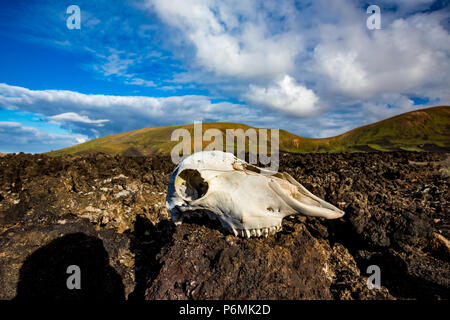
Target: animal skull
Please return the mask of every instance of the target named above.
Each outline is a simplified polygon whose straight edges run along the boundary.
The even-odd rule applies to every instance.
[[[254,166],[237,158],[232,154],[219,151],[206,151],[193,154],[182,161],[174,171],[170,178],[166,200],[166,205],[170,212],[172,219],[176,225],[181,224],[184,217],[189,216],[206,214],[212,219],[219,219],[223,227],[236,235],[247,237],[267,236],[281,230],[281,223],[283,218],[289,215],[298,214],[334,219],[343,216],[344,212],[311,193],[287,173],[278,173]]]

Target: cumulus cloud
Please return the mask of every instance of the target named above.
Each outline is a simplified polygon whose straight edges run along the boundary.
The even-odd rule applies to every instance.
[[[44,152],[66,147],[87,141],[87,136],[76,134],[55,134],[49,133],[43,130],[31,127],[25,126],[18,122],[0,121],[0,152],[17,152],[17,150],[29,153]]]
[[[284,19],[284,28],[288,28],[287,17],[294,9],[286,2],[276,6],[258,1],[228,1],[212,0],[208,1],[178,0],[171,1],[159,0],[152,0],[147,2],[147,7],[157,12],[163,20],[183,33],[183,39],[187,39],[195,48],[196,63],[218,75],[246,78],[267,77],[287,73],[295,68],[295,57],[303,48],[301,36],[293,30],[285,30],[281,32],[273,32],[283,24],[277,19]]]
[[[310,116],[317,113],[319,111],[318,102],[319,99],[313,91],[297,83],[293,78],[286,74],[281,80],[266,88],[254,85],[250,85],[249,89],[244,97],[248,101],[256,105],[302,117],[305,116]]]
[[[372,32],[359,28],[353,23],[337,27],[333,25],[321,25],[322,36],[319,43],[314,50],[315,65],[317,73],[325,75],[324,79],[330,87],[337,92],[353,98],[360,98],[367,99],[384,92],[408,93],[427,86],[448,86],[450,78],[447,71],[450,67],[449,57],[450,51],[450,35],[440,23],[441,14],[416,14],[406,18],[395,19],[391,24],[384,25],[382,30],[376,30]]]
[[[407,96],[422,96],[439,103],[450,103],[450,76],[446,70],[450,69],[450,35],[445,25],[449,13],[444,9],[429,10],[432,0],[399,1],[395,2],[381,1],[382,30],[368,30],[365,21],[369,16],[364,5],[347,0],[325,1],[320,0],[309,3],[282,1],[271,4],[254,1],[181,1],[148,0],[144,9],[153,11],[169,26],[177,31],[181,40],[177,50],[181,50],[186,63],[190,64],[189,44],[193,49],[193,60],[201,70],[190,68],[186,75],[173,77],[182,83],[188,79],[213,85],[223,94],[233,96],[238,95],[251,104],[284,112],[297,117],[302,117],[330,109],[345,110],[347,105],[382,104],[382,95],[389,93]],[[280,78],[287,74],[301,83],[294,92],[304,97],[296,99],[280,86]],[[214,82],[203,72],[208,71],[214,73]],[[222,84],[218,79],[233,79]],[[316,104],[319,100],[323,108],[319,109]]]

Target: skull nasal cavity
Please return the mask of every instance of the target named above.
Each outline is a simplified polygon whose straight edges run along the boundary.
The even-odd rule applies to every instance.
[[[204,196],[208,189],[208,184],[201,176],[200,171],[190,169],[186,169],[178,174],[177,180],[179,180],[177,184],[178,186],[177,190],[181,196],[189,200],[195,200],[200,198]]]

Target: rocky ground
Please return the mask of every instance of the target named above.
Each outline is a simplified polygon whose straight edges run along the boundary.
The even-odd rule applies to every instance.
[[[448,299],[450,294],[450,232],[449,161],[444,153],[393,153],[280,155],[280,171],[286,171],[315,194],[347,212],[343,218],[332,220],[297,216],[284,219],[281,233],[267,238],[242,239],[228,234],[211,220],[196,218],[175,228],[165,208],[165,191],[173,165],[168,157],[113,157],[102,154],[53,158],[42,155],[6,155],[0,158],[0,299],[46,298],[75,299],[110,298],[121,299]],[[78,265],[82,272],[82,290],[68,290],[66,286],[68,265]],[[367,288],[367,268],[376,264],[381,270],[381,289]]]

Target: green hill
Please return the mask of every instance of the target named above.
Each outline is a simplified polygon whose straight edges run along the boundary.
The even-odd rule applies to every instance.
[[[450,106],[439,106],[406,113],[368,125],[357,128],[338,136],[318,139],[300,137],[284,130],[280,130],[279,143],[280,151],[301,153],[302,152],[350,152],[373,151],[408,150],[412,151],[450,150]],[[168,154],[179,141],[171,141],[171,135],[174,130],[180,128],[186,128],[193,138],[194,128],[193,124],[183,126],[157,127],[146,128],[103,137],[70,147],[47,153],[53,156],[97,152],[104,152],[110,154],[133,155],[147,155],[155,153]],[[225,137],[225,129],[241,129],[246,130],[252,127],[243,124],[231,123],[202,123],[203,131],[214,128],[219,129]],[[205,141],[203,147],[211,142]],[[270,133],[267,134],[270,142]],[[225,138],[223,144],[225,147]]]

